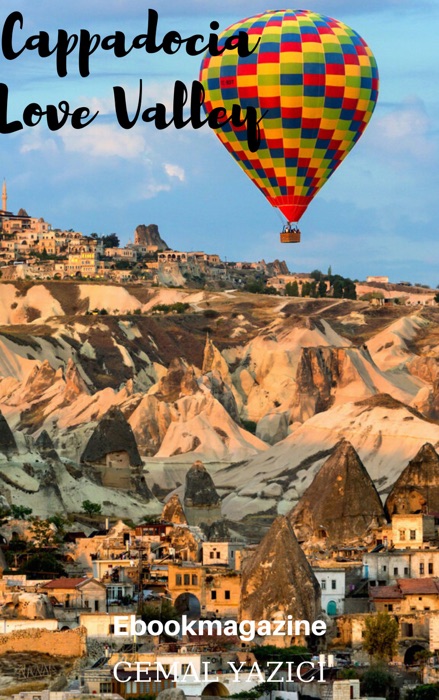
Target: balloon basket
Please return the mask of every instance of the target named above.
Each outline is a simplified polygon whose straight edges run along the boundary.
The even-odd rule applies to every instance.
[[[280,239],[281,243],[300,243],[301,239],[301,235],[300,231],[294,231],[284,232],[286,231],[280,233]]]

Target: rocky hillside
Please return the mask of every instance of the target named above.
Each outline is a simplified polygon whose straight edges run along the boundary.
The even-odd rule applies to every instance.
[[[208,466],[225,518],[236,521],[270,520],[291,510],[341,440],[349,440],[382,498],[388,494],[401,473],[425,443],[439,447],[439,311],[434,308],[371,307],[367,303],[329,299],[307,300],[252,295],[239,292],[216,293],[98,284],[53,282],[1,284],[0,310],[0,490],[12,503],[29,502],[34,511],[45,513],[47,497],[55,498],[55,510],[74,511],[85,498],[101,502],[110,514],[133,514],[137,507],[159,513],[162,498],[184,484],[189,467],[198,459]],[[132,466],[144,474],[123,494],[98,479],[90,457],[101,460],[100,470],[116,463],[110,455],[123,451],[126,442]],[[101,421],[113,411],[127,439],[119,444]]]

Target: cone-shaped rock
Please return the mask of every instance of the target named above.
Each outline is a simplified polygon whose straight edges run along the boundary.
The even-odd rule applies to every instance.
[[[176,524],[180,524],[187,525],[187,520],[183,510],[183,508],[179,498],[177,494],[173,494],[164,506],[162,513],[162,520],[172,523]]]
[[[275,520],[270,529],[255,551],[250,560],[246,561],[242,577],[242,585],[240,618],[258,621],[291,614],[293,619],[313,621],[320,612],[320,586],[297,540],[290,522],[286,517],[280,516]]]
[[[119,452],[126,452],[129,457],[130,466],[141,466],[142,462],[134,435],[132,430],[121,411],[116,407],[112,407],[100,421],[89,440],[81,458],[81,462],[94,463],[98,463],[105,459],[106,455]]]
[[[0,413],[0,452],[6,455],[9,455],[17,452],[17,445],[14,437],[9,425],[1,412]]]
[[[381,525],[385,520],[383,506],[372,480],[352,445],[347,441],[343,440],[336,445],[332,454],[323,465],[295,508],[288,515],[300,542],[309,542],[314,539],[326,539],[328,544],[340,544],[365,537],[370,529]]]
[[[427,512],[434,513],[439,512],[439,456],[431,444],[425,443],[403,471],[394,485],[387,499],[385,507],[390,517],[394,514]]]
[[[184,506],[192,507],[214,506],[220,504],[220,498],[215,488],[212,478],[201,461],[196,461],[189,470],[186,475],[184,498]]]
[[[59,460],[59,457],[54,447],[52,440],[46,430],[43,430],[38,437],[35,443],[35,445],[39,453],[44,459],[48,459]]]

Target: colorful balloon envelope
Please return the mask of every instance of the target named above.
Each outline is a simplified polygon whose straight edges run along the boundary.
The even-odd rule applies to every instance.
[[[221,40],[243,31],[248,33],[250,47],[260,39],[259,46],[250,57],[241,58],[236,51],[226,51],[218,58],[207,53],[202,63],[200,79],[206,91],[205,108],[207,113],[222,105],[230,113],[234,104],[239,104],[244,111],[253,105],[258,111],[258,118],[267,111],[261,123],[261,146],[253,154],[248,147],[246,128],[224,125],[215,133],[241,167],[272,205],[281,211],[289,222],[298,222],[315,196],[360,138],[371,117],[377,101],[379,80],[376,61],[368,45],[356,32],[340,21],[305,10],[280,10],[267,12],[234,24],[221,35]]]

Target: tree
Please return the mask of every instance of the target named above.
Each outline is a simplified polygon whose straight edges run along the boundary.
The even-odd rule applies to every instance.
[[[426,684],[424,685],[419,685],[416,687],[409,690],[406,696],[407,700],[439,700],[439,684]]]
[[[334,280],[333,287],[333,297],[336,298],[343,298],[343,281],[341,278],[337,278]]]
[[[34,546],[38,549],[50,548],[55,547],[60,543],[60,538],[54,525],[49,519],[44,520],[37,518],[33,518],[30,529]]]
[[[31,515],[33,511],[32,510],[32,509],[25,506],[19,505],[11,505],[11,514],[13,518],[23,520],[27,520],[27,516]]]
[[[310,285],[310,291],[309,293],[311,298],[317,298],[317,282],[314,280]]]
[[[439,303],[439,293],[435,295],[434,298],[435,302],[438,303]]]
[[[327,292],[325,280],[321,279],[318,285],[318,290],[317,288],[318,295],[321,299],[322,298],[326,297]]]
[[[328,270],[327,274],[329,278],[330,277],[332,276],[332,267],[330,266],[329,265]]]
[[[385,667],[379,666],[372,666],[363,675],[361,683],[361,694],[363,695],[375,697],[388,697],[391,693],[392,689],[394,686],[394,678]]]
[[[310,294],[311,286],[309,282],[305,282],[302,284],[301,295],[303,297],[308,297]]]
[[[353,281],[349,279],[345,279],[344,281],[343,292],[343,298],[355,300],[357,299],[356,289],[356,285]]]
[[[378,660],[391,660],[397,651],[397,640],[399,632],[399,626],[395,619],[386,612],[380,612],[366,618],[365,623],[366,627],[363,642],[363,648],[368,654]]]
[[[41,578],[41,574],[55,574],[59,576],[66,576],[66,571],[58,559],[53,554],[47,553],[39,553],[29,558],[27,562],[20,567],[19,573],[24,573],[30,578],[36,579]]]
[[[318,282],[322,279],[323,275],[323,274],[320,270],[316,269],[310,273],[310,277],[317,282]]]
[[[120,241],[118,236],[115,232],[110,234],[102,237],[102,240],[104,248],[118,248],[120,245]]]
[[[299,297],[299,292],[297,280],[294,280],[291,284],[291,282],[287,283],[285,288],[285,292],[287,296],[295,297]]]
[[[89,515],[96,515],[101,514],[102,510],[102,508],[100,504],[91,502],[92,501],[86,500],[82,502],[82,507],[84,512]]]

